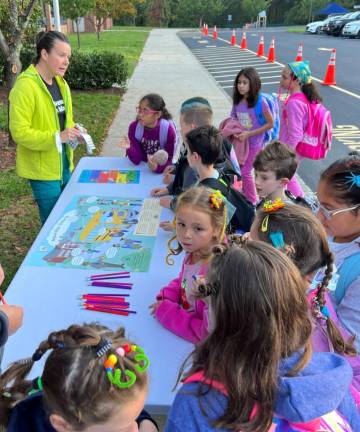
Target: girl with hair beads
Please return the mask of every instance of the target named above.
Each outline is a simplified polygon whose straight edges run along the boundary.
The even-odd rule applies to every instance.
[[[197,299],[197,278],[205,275],[211,256],[212,247],[223,240],[226,224],[226,211],[225,202],[221,194],[204,187],[194,187],[189,189],[180,196],[177,202],[174,222],[177,234],[168,242],[170,252],[166,259],[169,265],[172,261],[171,256],[180,254],[183,250],[186,252],[179,276],[162,289],[156,298],[157,302],[150,306],[151,312],[163,326],[177,335],[194,343],[198,342],[206,337],[210,325],[207,302],[201,299]],[[176,239],[179,246],[174,250],[170,244]]]
[[[127,157],[136,165],[139,165],[142,161],[147,162],[150,169],[156,173],[162,173],[167,165],[171,165],[175,149],[177,139],[175,125],[162,97],[154,93],[150,93],[141,98],[139,105],[136,109],[137,113],[137,119],[130,124],[128,131],[128,137],[124,137],[119,144],[119,148],[125,148]]]
[[[303,138],[309,118],[309,104],[318,103],[323,102],[311,78],[311,71],[309,66],[309,62],[304,61],[287,63],[282,72],[280,84],[280,89],[284,89],[289,95],[286,99],[282,110],[280,126],[280,141],[287,144],[296,151],[296,147]],[[304,193],[295,175],[294,175],[288,184],[287,189],[296,197],[304,197]],[[303,158],[298,155],[299,162]]]
[[[336,354],[326,353],[312,353],[310,339],[311,327],[306,304],[304,281],[295,265],[284,254],[267,244],[253,241],[246,244],[216,247],[206,278],[206,285],[198,287],[204,296],[210,296],[210,307],[214,316],[214,328],[207,338],[196,346],[191,357],[191,366],[183,375],[185,383],[179,391],[169,414],[165,432],[190,431],[215,431],[278,432],[288,431],[327,432],[359,430],[359,417],[348,389],[352,374],[351,369],[346,360]]]
[[[323,225],[329,237],[329,245],[335,257],[335,263],[338,270],[339,278],[336,288],[332,295],[336,312],[340,322],[350,334],[356,335],[354,343],[360,353],[360,231],[360,157],[359,153],[355,152],[348,156],[335,162],[326,169],[321,175],[317,191],[318,199],[320,203],[318,217]]]
[[[120,328],[114,332],[105,327],[95,324],[88,325],[72,325],[67,329],[51,333],[39,346],[31,357],[12,363],[0,378],[0,424],[7,427],[7,432],[70,432],[74,431],[91,432],[112,432],[116,431],[131,432],[140,431],[154,432],[158,430],[156,424],[146,412],[142,411],[147,393],[148,380],[146,371],[150,363],[143,349],[125,338],[124,329]],[[49,349],[51,351],[45,363],[42,376],[32,381],[26,378],[33,366]]]
[[[251,173],[254,160],[257,154],[264,147],[265,132],[274,127],[274,121],[268,103],[264,97],[261,98],[261,111],[266,121],[262,126],[258,120],[255,108],[260,97],[261,83],[260,78],[257,72],[252,66],[239,71],[234,81],[233,94],[233,106],[230,115],[231,119],[237,119],[244,131],[237,135],[238,139],[242,141],[244,146],[248,145],[248,153],[245,162],[240,166],[243,185],[243,192],[254,205],[257,199],[255,184]]]
[[[308,209],[299,206],[285,205],[279,201],[268,202],[258,211],[250,232],[251,239],[264,241],[271,244],[278,249],[284,252],[296,265],[307,284],[307,296],[313,322],[312,346],[315,351],[334,352],[346,356],[353,369],[354,396],[360,401],[360,359],[353,345],[353,338],[340,324],[328,294],[328,285],[335,285],[332,280],[333,266],[333,255],[330,250],[325,231],[320,222]]]

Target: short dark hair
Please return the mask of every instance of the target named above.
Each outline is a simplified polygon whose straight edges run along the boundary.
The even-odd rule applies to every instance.
[[[223,143],[223,139],[219,131],[215,127],[206,125],[207,126],[201,126],[188,132],[186,136],[186,142],[188,146],[191,153],[195,152],[200,155],[201,160],[204,165],[209,165],[213,164],[220,158],[222,151]]]
[[[153,93],[149,93],[141,98],[139,102],[139,103],[147,101],[147,102],[149,106],[152,110],[161,112],[161,114],[160,118],[162,118],[168,120],[172,119],[172,116],[168,110],[167,111],[166,105],[164,100],[159,94]]]
[[[296,153],[288,146],[278,141],[273,141],[258,153],[254,161],[253,166],[256,171],[272,171],[276,174],[276,179],[286,178],[291,179],[295,174],[298,164],[296,157]]]
[[[256,69],[252,67],[241,69],[235,78],[233,86],[233,104],[236,105],[243,100],[244,96],[240,94],[237,87],[237,83],[240,76],[245,76],[249,81],[249,93],[247,97],[247,103],[249,108],[254,108],[258,100],[258,96],[261,89],[261,82],[260,77]]]
[[[213,119],[213,112],[211,107],[207,99],[200,97],[194,97],[183,102],[182,106],[181,104],[180,114],[186,124],[193,124],[199,127],[199,126],[212,125]]]
[[[47,32],[42,31],[37,34],[35,42],[36,44],[36,53],[35,64],[39,63],[41,56],[41,52],[44,48],[48,54],[51,51],[56,41],[64,42],[70,45],[68,38],[62,33],[57,31],[45,31]]]

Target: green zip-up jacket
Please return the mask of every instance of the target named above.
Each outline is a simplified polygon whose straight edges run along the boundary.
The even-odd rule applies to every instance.
[[[9,95],[10,107],[10,114],[9,118],[10,130],[13,139],[17,145],[16,164],[17,174],[21,177],[34,180],[62,180],[62,156],[56,145],[56,134],[60,132],[60,128],[58,116],[52,97],[34,65],[30,65],[17,79]],[[64,101],[66,116],[65,128],[74,127],[72,108],[71,93],[68,85],[62,77],[55,76]],[[73,152],[70,146],[65,146],[71,172],[73,169]]]

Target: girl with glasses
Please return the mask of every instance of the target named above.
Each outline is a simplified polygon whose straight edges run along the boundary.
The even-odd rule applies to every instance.
[[[166,167],[172,163],[175,147],[177,140],[176,128],[171,115],[167,109],[164,100],[160,95],[152,93],[144,96],[140,101],[136,109],[137,115],[136,120],[131,123],[128,130],[128,137],[126,137],[119,143],[119,147],[126,149],[126,155],[135,165],[139,165],[142,161],[147,162],[150,169],[156,173],[162,173]]]
[[[318,216],[328,234],[330,247],[335,256],[335,262],[339,275],[339,280],[332,297],[339,320],[349,333],[355,335],[355,345],[359,353],[360,349],[360,226],[360,154],[354,151],[348,156],[335,162],[326,169],[321,175],[317,191],[320,204]]]

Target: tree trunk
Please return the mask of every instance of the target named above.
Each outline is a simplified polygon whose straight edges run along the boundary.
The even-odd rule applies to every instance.
[[[13,86],[15,82],[17,77],[21,71],[22,66],[20,59],[20,53],[21,45],[17,47],[9,45],[9,54],[6,61],[5,66],[4,75],[6,86],[9,91]]]
[[[80,49],[80,39],[79,24],[79,18],[76,18],[76,21],[77,35],[78,49]]]

